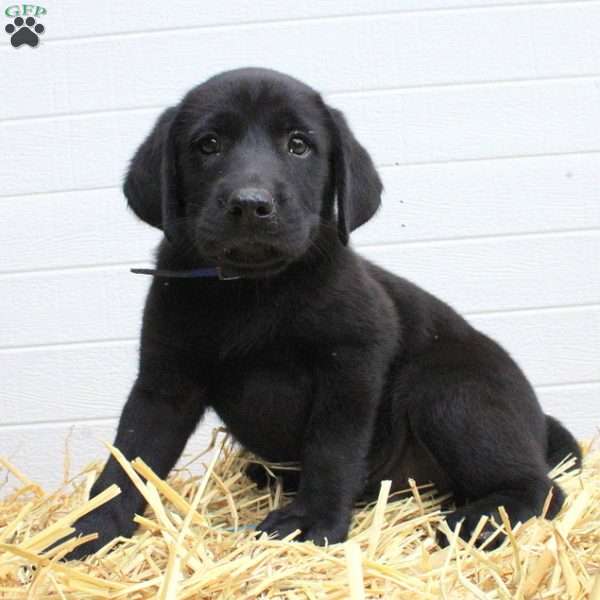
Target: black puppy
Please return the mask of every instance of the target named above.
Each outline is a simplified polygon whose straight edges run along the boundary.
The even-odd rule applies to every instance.
[[[293,78],[260,68],[222,73],[190,91],[178,105],[165,111],[134,157],[123,188],[131,208],[141,219],[165,232],[144,313],[138,376],[121,416],[115,444],[129,459],[141,456],[162,478],[169,473],[207,407],[212,407],[243,446],[269,461],[299,461],[302,468],[293,502],[267,516],[258,529],[283,537],[299,527],[304,540],[339,542],[347,537],[353,503],[376,492],[382,479],[392,479],[394,489],[405,487],[409,476],[453,492],[460,507],[449,518],[451,527],[464,518],[461,535],[468,537],[482,514],[497,515],[496,508],[503,504],[514,523],[539,514],[552,487],[551,518],[562,507],[563,493],[547,476],[548,468],[570,453],[580,458],[576,440],[555,420],[544,415],[528,381],[513,360],[498,344],[474,329],[450,307],[413,284],[366,261],[347,247],[349,233],[371,218],[379,206],[382,185],[369,155],[353,136],[342,114],[326,105],[318,93]],[[112,457],[91,491],[93,496],[115,482],[123,494],[76,523],[77,533],[99,532],[99,539],[74,551],[71,559],[94,551],[116,536],[134,533],[133,514],[142,512],[145,503]]]

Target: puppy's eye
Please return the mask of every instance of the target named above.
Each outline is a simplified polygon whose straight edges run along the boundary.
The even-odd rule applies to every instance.
[[[211,134],[203,137],[198,141],[197,146],[203,154],[207,154],[207,155],[219,153],[221,149],[221,145],[219,139],[215,135]]]
[[[299,156],[305,155],[309,150],[309,146],[305,140],[301,137],[297,135],[292,135],[288,142],[288,151],[292,154]]]

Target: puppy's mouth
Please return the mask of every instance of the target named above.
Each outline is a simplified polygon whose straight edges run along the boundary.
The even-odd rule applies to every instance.
[[[224,247],[219,259],[220,264],[230,271],[236,272],[243,276],[262,276],[270,274],[280,270],[286,266],[289,261],[289,257],[285,256],[280,249],[270,244],[258,242],[245,242],[245,243]]]

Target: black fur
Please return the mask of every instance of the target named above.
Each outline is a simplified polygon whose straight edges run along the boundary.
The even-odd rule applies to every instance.
[[[447,305],[411,283],[366,261],[347,246],[349,232],[371,218],[380,203],[381,183],[369,155],[353,136],[340,112],[328,107],[314,90],[287,76],[262,69],[246,69],[221,74],[189,92],[178,106],[167,109],[134,157],[123,189],[135,214],[167,234],[158,251],[157,268],[179,270],[214,264],[242,278],[231,282],[214,279],[153,279],[144,312],[138,377],[122,413],[115,444],[130,459],[140,456],[162,477],[167,476],[207,407],[215,410],[242,445],[269,461],[300,461],[303,471],[285,483],[298,491],[292,503],[270,514],[258,529],[283,536],[300,527],[303,540],[334,543],[346,538],[354,501],[376,495],[381,479],[392,479],[394,489],[404,488],[408,476],[453,492],[460,507],[448,518],[451,525],[464,518],[462,533],[467,538],[482,514],[494,514],[501,503],[515,523],[540,513],[550,488],[555,492],[550,517],[560,509],[564,494],[546,475],[550,467],[569,452],[579,457],[577,442],[558,422],[545,416],[527,379],[509,355],[496,343],[476,330]],[[100,539],[76,550],[70,557],[82,557],[117,536],[134,532],[133,513],[142,511],[145,503],[112,457],[91,491],[93,496],[114,482],[121,486],[123,494],[77,523],[78,533],[100,531]],[[258,215],[257,197],[273,200],[274,213]],[[293,154],[289,148],[301,148],[304,140],[309,152]],[[250,467],[248,473],[263,484],[263,476]]]

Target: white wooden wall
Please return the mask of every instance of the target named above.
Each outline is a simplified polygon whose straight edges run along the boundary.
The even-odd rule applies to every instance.
[[[600,421],[600,1],[449,0],[265,0],[230,2],[100,0],[90,3],[46,0],[45,34],[39,48],[11,48],[2,22],[0,61],[0,453],[46,485],[61,482],[64,443],[69,430],[74,469],[106,453],[99,440],[111,439],[120,409],[134,377],[141,310],[148,279],[128,274],[129,266],[147,263],[158,238],[157,232],[136,221],[126,207],[119,186],[128,160],[162,108],[177,101],[189,87],[224,69],[250,65],[267,66],[293,74],[323,91],[329,102],[344,110],[357,134],[374,156],[387,186],[383,210],[353,240],[369,258],[416,281],[466,314],[472,322],[504,343],[530,376],[547,411],[563,419],[578,436],[592,436]],[[189,449],[201,448],[214,419],[208,419]]]

